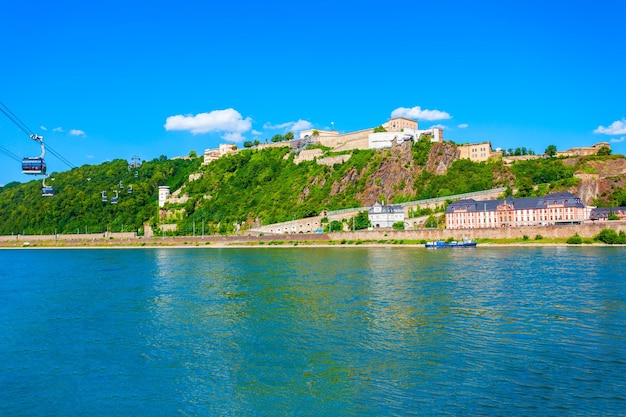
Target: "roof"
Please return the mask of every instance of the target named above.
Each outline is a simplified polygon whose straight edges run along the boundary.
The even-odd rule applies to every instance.
[[[553,205],[561,205],[565,207],[585,207],[580,198],[568,192],[560,192],[558,193],[552,193],[542,197],[519,198],[507,197],[502,200],[482,200],[478,201],[471,199],[458,200],[448,205],[445,213],[451,213],[457,210],[465,210],[469,212],[486,211],[496,211],[498,206],[505,204],[512,206],[514,210],[534,209],[547,207]]]
[[[619,207],[615,207],[593,208],[590,213],[590,220],[597,220],[603,218],[607,218],[611,214],[626,214],[626,206],[621,206]]]
[[[382,213],[399,213],[404,212],[403,206],[399,205],[384,205],[377,201],[368,210],[369,213],[373,213],[377,214]]]

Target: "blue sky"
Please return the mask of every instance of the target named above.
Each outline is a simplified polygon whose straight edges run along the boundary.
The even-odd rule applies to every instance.
[[[126,1],[89,2],[62,1],[4,2],[0,10],[0,100],[74,167],[138,155],[146,161],[162,155],[171,157],[215,147],[221,143],[270,138],[275,134],[309,127],[347,132],[377,126],[395,113],[417,118],[421,128],[442,124],[445,138],[460,143],[490,141],[494,147],[508,148],[525,147],[540,153],[551,143],[561,150],[608,140],[615,153],[626,153],[626,32],[623,28],[626,1],[571,1],[557,7],[546,1],[503,2],[475,1],[315,2],[187,1],[173,2],[157,0],[133,5]],[[38,146],[0,113],[0,145],[19,157],[39,155]],[[33,179],[22,174],[19,163],[0,152],[0,184]],[[69,166],[51,155],[46,158],[49,172],[69,170]]]

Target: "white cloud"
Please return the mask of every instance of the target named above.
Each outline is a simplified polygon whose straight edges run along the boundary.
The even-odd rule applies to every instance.
[[[430,126],[433,128],[447,129],[448,129],[448,126],[441,124],[437,124]]]
[[[251,132],[251,134],[255,135],[256,136],[262,135],[262,132],[258,131],[253,129]]]
[[[626,137],[623,137],[619,138],[614,138],[609,141],[612,143],[620,143],[625,141],[626,139]]]
[[[229,132],[222,135],[222,138],[228,141],[236,142],[242,142],[246,139],[245,138],[241,133],[237,132]]]
[[[87,157],[85,158],[92,159],[94,158],[94,155],[90,154],[89,154],[85,156]]]
[[[403,117],[410,118],[418,120],[424,120],[429,121],[450,119],[452,117],[449,113],[436,110],[431,110],[423,109],[422,110],[420,106],[416,106],[412,108],[407,108],[401,107],[396,109],[392,111],[391,116],[392,118],[397,117]]]
[[[314,126],[308,121],[300,119],[296,122],[292,126],[291,130],[299,132],[300,131],[310,129]]]
[[[600,126],[594,130],[594,133],[598,134],[617,135],[622,134],[626,134],[626,119],[622,119],[614,122],[608,127]]]
[[[292,121],[280,124],[274,125],[270,123],[265,123],[263,127],[266,129],[277,130],[283,130],[297,132],[304,130],[310,129],[314,126],[310,122],[302,119],[297,120],[299,121]]]
[[[196,115],[177,115],[168,117],[164,126],[166,130],[179,130],[188,131],[195,135],[196,134],[214,132],[222,132],[222,138],[238,142],[245,138],[241,135],[251,129],[252,119],[249,117],[243,119],[240,113],[232,108],[221,110],[214,110],[209,113],[200,113]]]
[[[59,127],[57,127],[53,129],[53,132],[64,132],[63,128]]]
[[[75,136],[86,136],[85,132],[81,130],[77,129],[73,129],[69,131],[69,134]]]
[[[289,127],[294,122],[290,122],[274,125],[272,125],[272,124],[268,122],[263,125],[264,130],[265,129],[273,129],[271,130],[278,129],[285,129]]]
[[[47,128],[45,126],[41,125],[40,128],[41,130],[46,131],[47,131]]]
[[[463,124],[459,124],[457,127],[457,128],[464,129],[469,127],[470,126],[466,123],[461,123]]]

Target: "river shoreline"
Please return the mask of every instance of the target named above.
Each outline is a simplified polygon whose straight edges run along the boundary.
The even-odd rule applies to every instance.
[[[202,243],[196,242],[191,243],[153,242],[148,243],[144,242],[132,244],[128,242],[79,242],[51,241],[27,242],[14,242],[10,245],[5,242],[0,242],[0,249],[10,249],[14,250],[21,249],[151,249],[160,248],[183,249],[238,249],[307,248],[347,248],[364,247],[391,248],[395,247],[427,249],[423,242],[374,242],[320,241],[294,241],[246,242],[236,241],[228,242],[207,240]],[[576,244],[569,244],[565,242],[541,242],[532,241],[528,242],[479,242],[477,247],[573,247],[626,246],[626,245],[609,245],[599,242]],[[474,249],[472,248],[446,248],[453,250]]]

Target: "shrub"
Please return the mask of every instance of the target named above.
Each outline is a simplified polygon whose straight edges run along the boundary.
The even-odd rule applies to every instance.
[[[575,235],[568,238],[566,242],[568,244],[581,244],[583,243],[583,239],[576,233]]]
[[[398,221],[400,222],[395,222],[392,226],[394,230],[403,230],[405,229],[404,222],[402,221]]]
[[[602,242],[608,244],[626,244],[626,234],[622,231],[618,234],[615,230],[608,228],[604,228],[599,234],[594,237],[594,240]]]
[[[523,235],[523,240],[525,241],[529,240],[529,239],[528,235]]]
[[[535,240],[539,240],[543,239],[543,236],[539,234],[535,236]]]

